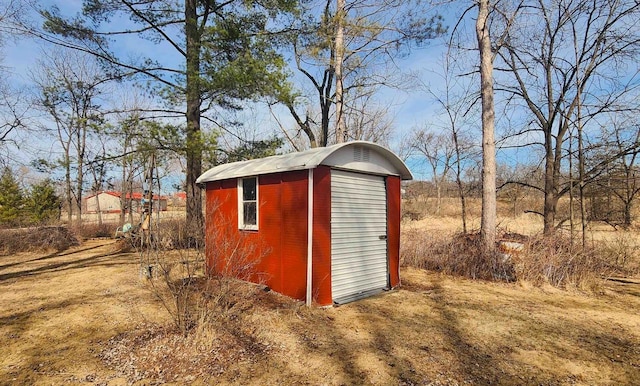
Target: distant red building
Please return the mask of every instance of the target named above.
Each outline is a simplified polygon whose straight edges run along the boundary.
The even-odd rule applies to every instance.
[[[122,193],[115,191],[102,191],[84,198],[85,208],[85,213],[97,213],[99,211],[103,213],[119,213],[122,211],[121,202]],[[163,211],[167,210],[167,199],[165,196],[153,195],[154,206],[155,210],[159,210]],[[144,196],[142,193],[134,193],[132,194],[125,194],[127,199],[131,198],[132,202],[132,208],[135,212],[140,208],[140,204]]]

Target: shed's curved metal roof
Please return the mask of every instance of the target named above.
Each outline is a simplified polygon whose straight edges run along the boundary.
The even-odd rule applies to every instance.
[[[413,176],[403,161],[396,155],[386,148],[371,142],[363,141],[353,141],[299,152],[225,164],[214,167],[203,173],[197,180],[197,184],[234,178],[298,170],[311,169],[321,165],[333,166],[337,168],[386,175],[398,175],[404,180],[411,180]]]

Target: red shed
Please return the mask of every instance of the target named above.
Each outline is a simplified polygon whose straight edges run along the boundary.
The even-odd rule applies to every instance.
[[[411,179],[412,175],[404,163],[392,151],[371,142],[357,141],[295,153],[221,165],[208,170],[196,181],[206,188],[206,250],[207,268],[212,273],[226,273],[265,284],[274,290],[290,297],[323,305],[343,303],[370,295],[399,285],[400,181]]]

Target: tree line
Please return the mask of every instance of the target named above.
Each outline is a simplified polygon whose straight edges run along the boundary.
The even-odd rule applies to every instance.
[[[282,135],[294,149],[321,146],[353,138],[381,138],[374,127],[379,122],[357,118],[369,114],[361,101],[359,105],[350,102],[365,99],[388,80],[379,70],[392,60],[395,53],[438,35],[443,31],[440,21],[427,2],[416,0],[409,4],[394,0],[382,2],[374,1],[310,3],[296,0],[238,1],[185,0],[180,2],[109,0],[86,0],[77,15],[66,14],[57,6],[42,6],[37,3],[11,1],[7,6],[2,31],[45,42],[49,48],[33,79],[38,89],[37,106],[53,120],[56,127],[46,127],[56,135],[64,154],[59,162],[65,170],[65,200],[80,213],[84,166],[88,161],[88,138],[106,124],[116,125],[111,117],[129,112],[140,120],[166,126],[159,150],[173,150],[184,162],[184,187],[187,193],[187,223],[202,225],[201,193],[194,180],[201,174],[208,146],[223,152],[235,152],[233,148],[217,146],[216,137],[229,132],[236,124],[229,116],[245,107],[247,102],[259,100],[271,107],[277,104],[288,110],[297,127],[282,125]],[[107,112],[98,102],[106,87],[130,81],[152,96],[148,105],[122,106]],[[135,55],[114,48],[126,38],[158,47]],[[330,121],[362,122],[357,137],[348,132],[338,135],[329,130]],[[305,85],[293,85],[293,77],[285,62],[288,55],[296,65],[296,69],[314,90],[310,93]],[[40,21],[35,23],[21,17],[22,11],[35,11]],[[250,138],[238,138],[237,148],[255,141]],[[337,30],[343,31],[344,40],[336,45]]]
[[[552,235],[558,227],[569,224],[572,231],[581,232],[584,241],[585,230],[591,220],[606,220],[630,227],[638,192],[638,171],[637,156],[640,150],[638,111],[640,107],[638,54],[640,46],[640,31],[636,22],[640,12],[640,4],[634,1],[582,0],[495,2],[482,0],[459,12],[464,15],[479,12],[475,27],[476,39],[471,39],[461,18],[449,37],[447,53],[437,74],[442,79],[443,87],[427,89],[440,108],[440,120],[426,122],[424,128],[417,128],[407,140],[409,151],[429,165],[435,186],[448,178],[459,181],[466,171],[475,168],[484,176],[490,174],[490,184],[483,179],[484,192],[493,200],[501,191],[522,189],[526,192],[543,195],[543,206],[528,209],[543,218],[545,235]],[[518,172],[492,187],[498,176],[498,165],[492,156],[497,153],[508,159]],[[569,219],[558,215],[558,204],[563,197],[570,201]],[[487,213],[494,210],[496,202],[489,202]],[[460,190],[461,205],[464,209],[464,191]]]
[[[550,235],[567,220],[557,216],[558,201],[567,196],[571,202],[570,228],[584,231],[589,221],[600,217],[603,196],[626,203],[625,223],[630,223],[637,194],[638,92],[639,5],[633,0],[478,1],[440,5],[420,0],[225,1],[201,0],[168,1],[85,0],[76,15],[57,7],[14,0],[5,5],[0,20],[2,35],[36,39],[48,47],[31,76],[37,95],[31,102],[48,119],[41,129],[52,134],[63,151],[59,160],[38,159],[39,167],[64,169],[65,205],[81,213],[82,192],[105,184],[107,168],[119,168],[121,189],[135,177],[145,176],[145,160],[151,152],[182,170],[187,198],[187,223],[202,225],[201,191],[194,183],[204,167],[235,159],[275,153],[282,144],[295,151],[355,139],[368,139],[390,146],[408,160],[423,159],[436,188],[449,178],[455,181],[464,213],[468,170],[477,169],[483,190],[482,234],[487,246],[494,245],[497,192],[522,189],[543,194],[543,206],[529,209],[542,215],[545,234]],[[420,83],[438,112],[399,141],[392,141],[393,123],[389,106],[380,104],[380,90],[400,90]],[[281,128],[274,138],[257,138],[238,128],[238,113],[257,103],[267,107]],[[446,48],[441,62],[426,75],[412,76],[400,70],[397,61],[436,39]],[[2,141],[26,125],[20,104],[8,97],[2,106],[5,119],[0,132]],[[499,181],[497,157],[517,151],[520,158],[511,166],[537,172],[541,179],[531,179],[521,172],[511,178]],[[106,96],[125,85],[133,85],[141,92],[115,105]],[[147,47],[133,53],[122,48],[125,44]],[[39,15],[31,20],[22,16],[32,11]]]

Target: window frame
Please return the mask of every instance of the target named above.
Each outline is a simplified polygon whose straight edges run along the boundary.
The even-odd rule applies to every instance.
[[[238,203],[238,229],[243,230],[257,231],[259,228],[259,184],[259,180],[258,176],[252,176],[248,177],[241,177],[237,179]],[[244,200],[244,180],[255,180],[255,200]],[[255,224],[249,224],[245,223],[244,213],[244,209],[245,203],[255,203]]]

